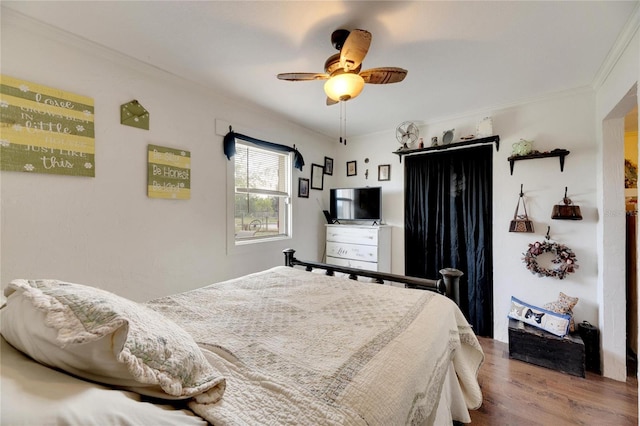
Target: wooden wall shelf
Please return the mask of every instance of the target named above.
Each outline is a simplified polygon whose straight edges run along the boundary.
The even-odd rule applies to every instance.
[[[431,147],[408,149],[400,149],[393,152],[393,153],[398,155],[401,163],[403,155],[424,154],[436,151],[445,150],[480,144],[495,143],[496,147],[496,151],[499,151],[499,145],[500,137],[497,135],[487,137],[461,141],[444,145],[439,145]]]
[[[513,175],[514,165],[515,161],[535,159],[544,158],[555,157],[559,157],[560,167],[562,173],[564,169],[564,165],[565,157],[571,152],[565,149],[554,149],[553,151],[547,152],[543,152],[533,153],[528,155],[516,156],[511,156],[507,159],[510,163],[510,174]]]

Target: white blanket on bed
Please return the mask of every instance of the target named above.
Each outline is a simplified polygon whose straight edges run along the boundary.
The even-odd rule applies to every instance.
[[[453,365],[464,397],[462,403],[472,410],[480,406],[482,398],[477,379],[477,372],[484,356],[476,338],[461,312],[451,300],[431,292],[343,280],[286,267],[277,267],[267,271],[148,302],[149,307],[169,317],[193,335],[211,362],[227,378],[227,389],[221,401],[214,404],[190,403],[190,408],[216,426],[246,424],[320,425],[347,424],[391,425],[428,423],[434,418],[447,370]]]

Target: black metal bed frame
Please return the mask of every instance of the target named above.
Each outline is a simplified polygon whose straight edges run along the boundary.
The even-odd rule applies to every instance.
[[[404,284],[405,288],[412,288],[437,292],[443,295],[450,296],[447,287],[443,279],[434,280],[373,271],[309,261],[301,261],[294,257],[295,249],[288,248],[283,251],[285,258],[285,265],[290,267],[299,266],[305,267],[307,272],[315,268],[326,270],[326,275],[333,276],[336,272],[348,274],[350,279],[357,280],[357,276],[372,278],[377,283],[382,284],[385,282],[394,282]]]

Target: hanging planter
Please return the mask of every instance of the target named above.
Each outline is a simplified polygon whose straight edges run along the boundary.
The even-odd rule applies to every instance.
[[[542,242],[536,242],[529,245],[529,249],[524,254],[523,261],[527,269],[533,274],[543,277],[551,277],[560,279],[564,279],[569,273],[574,273],[578,268],[577,259],[573,251],[565,245],[549,241],[549,231],[548,229],[546,240]],[[538,256],[546,253],[551,253],[555,256],[550,262],[557,266],[553,268],[545,268],[538,263]]]

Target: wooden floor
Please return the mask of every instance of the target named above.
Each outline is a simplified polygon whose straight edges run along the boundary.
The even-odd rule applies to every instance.
[[[638,405],[637,378],[629,378],[626,383],[604,378],[594,373],[587,372],[586,378],[580,378],[516,360],[510,360],[508,356],[508,344],[487,338],[480,338],[480,342],[485,352],[485,361],[479,372],[478,378],[483,392],[483,404],[480,409],[471,412],[472,425],[506,426],[511,425],[590,425],[605,426],[638,425]]]

